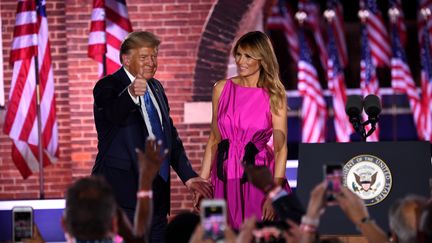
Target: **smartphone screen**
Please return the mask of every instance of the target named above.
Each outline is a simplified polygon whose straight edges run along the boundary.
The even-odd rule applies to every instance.
[[[13,215],[13,234],[14,242],[22,242],[22,239],[31,238],[32,238],[33,218],[33,209],[30,207],[15,207],[12,209]]]
[[[324,165],[324,180],[325,180],[327,184],[326,199],[328,205],[331,205],[336,204],[335,195],[336,194],[340,193],[340,189],[343,185],[342,179],[342,165],[338,164],[334,165]]]
[[[204,231],[204,238],[206,239],[219,240],[224,238],[224,232],[226,225],[226,208],[224,200],[204,200],[201,205],[202,215],[202,223]]]

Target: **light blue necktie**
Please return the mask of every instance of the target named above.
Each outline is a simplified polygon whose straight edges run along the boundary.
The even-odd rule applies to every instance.
[[[144,95],[144,102],[145,106],[150,122],[152,129],[153,134],[154,134],[157,140],[161,140],[163,142],[162,149],[163,152],[166,147],[166,143],[158,113],[155,106],[152,101],[150,95],[150,94],[147,90]],[[159,175],[166,181],[168,181],[169,175],[169,166],[168,159],[165,159],[163,162],[159,171]]]

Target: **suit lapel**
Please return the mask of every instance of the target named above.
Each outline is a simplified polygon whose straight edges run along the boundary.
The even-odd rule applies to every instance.
[[[116,77],[116,80],[120,80],[121,82],[122,90],[123,90],[131,84],[131,81],[127,75],[123,67],[122,67],[112,75]]]

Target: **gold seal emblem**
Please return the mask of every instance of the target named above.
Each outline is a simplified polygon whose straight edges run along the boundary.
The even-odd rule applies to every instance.
[[[366,205],[368,206],[376,204],[384,200],[390,192],[392,185],[392,177],[391,172],[385,162],[377,157],[372,155],[359,155],[349,160],[344,166],[343,171],[344,185],[363,199]]]

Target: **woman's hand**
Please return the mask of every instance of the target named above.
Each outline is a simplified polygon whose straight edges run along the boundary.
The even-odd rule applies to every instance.
[[[262,220],[267,221],[273,221],[276,217],[276,213],[272,205],[272,200],[267,198],[264,203],[263,206]]]

